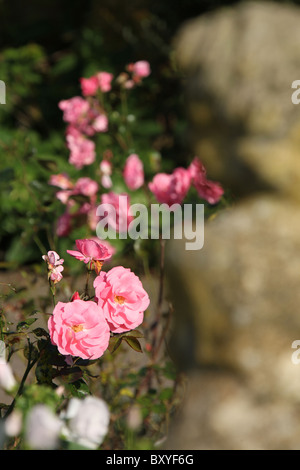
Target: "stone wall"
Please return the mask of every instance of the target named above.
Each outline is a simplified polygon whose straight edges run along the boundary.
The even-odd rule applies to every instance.
[[[184,241],[174,241],[169,244],[168,259],[168,287],[175,296],[175,330],[172,341],[172,347],[179,364],[189,374],[189,387],[182,413],[173,423],[166,449],[300,449],[300,366],[292,362],[292,343],[300,337],[300,107],[291,102],[291,83],[300,77],[300,7],[269,2],[245,2],[192,20],[183,26],[175,39],[175,49],[179,66],[185,75],[187,106],[195,152],[205,164],[209,178],[218,181],[234,195],[234,202],[230,208],[221,210],[213,220],[206,222],[204,248],[197,252],[184,250]]]

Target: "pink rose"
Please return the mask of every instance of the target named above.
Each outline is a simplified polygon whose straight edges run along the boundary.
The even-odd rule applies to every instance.
[[[104,114],[99,114],[94,120],[92,124],[93,129],[97,132],[106,132],[108,129],[108,119],[106,115]]]
[[[130,269],[120,266],[112,268],[108,273],[102,272],[96,278],[94,282],[95,294],[97,302],[104,314],[110,328],[112,332],[119,333],[131,330],[137,327],[143,322],[144,312],[148,307],[150,302],[149,297],[140,280]]]
[[[107,117],[102,113],[100,114],[98,109],[94,108],[93,103],[90,103],[82,97],[74,97],[68,100],[64,100],[59,103],[59,107],[64,111],[63,120],[69,123],[67,130],[67,136],[72,136],[76,138],[82,137],[82,135],[93,136],[97,132],[103,132],[107,130]]]
[[[85,196],[90,197],[94,196],[98,191],[99,187],[96,181],[95,181],[88,177],[80,177],[75,184],[74,189],[74,194],[81,194]]]
[[[105,209],[105,205],[109,206],[108,207],[108,214],[107,218],[108,220],[108,224],[113,230],[124,233],[126,232],[133,218],[130,211],[130,199],[127,193],[118,194],[114,192],[109,192],[101,196],[101,202],[103,206],[102,208]],[[100,220],[102,219],[100,216]]]
[[[111,258],[111,254],[106,247],[101,243],[91,239],[83,239],[81,240],[77,240],[75,241],[78,251],[71,250],[67,250],[67,253],[86,264],[90,263],[90,269],[94,269],[98,275],[103,265],[103,262]]]
[[[143,60],[135,62],[132,67],[133,71],[134,74],[139,77],[142,78],[149,76],[151,72],[149,62],[144,60]]]
[[[80,81],[82,93],[85,96],[92,96],[96,94],[99,85],[98,80],[96,76],[92,76],[89,78],[81,78]]]
[[[70,232],[72,227],[71,226],[71,222],[72,218],[69,212],[67,211],[59,217],[57,221],[56,230],[56,235],[59,237],[63,237],[67,236]]]
[[[95,160],[96,155],[95,150],[95,143],[92,141],[80,135],[76,137],[71,134],[67,134],[66,141],[67,139],[67,146],[70,151],[69,162],[73,165],[78,169],[81,169],[83,166],[92,164]]]
[[[52,268],[63,264],[64,260],[65,259],[61,259],[59,255],[54,251],[48,251],[47,255],[43,255],[42,258],[47,262],[49,270],[50,269],[53,269]]]
[[[56,186],[63,190],[71,189],[73,186],[72,182],[70,180],[69,176],[65,173],[60,173],[62,174],[52,175],[50,176],[49,183],[51,185]]]
[[[133,88],[134,88],[135,84],[134,80],[128,80],[124,83],[123,87],[124,85],[124,88],[129,90]]]
[[[48,278],[55,284],[59,282],[60,282],[63,277],[61,273],[65,269],[62,265],[65,259],[61,259],[59,255],[54,251],[48,251],[47,255],[43,255],[42,258],[47,262],[48,272]]]
[[[97,243],[101,243],[101,245],[105,246],[107,249],[110,255],[111,256],[112,256],[116,253],[116,249],[115,247],[111,245],[109,241],[100,239],[97,237],[92,237],[91,239],[97,242]]]
[[[190,188],[191,178],[189,171],[183,168],[179,167],[174,170],[172,174],[159,173],[154,176],[153,181],[148,184],[150,191],[154,194],[159,203],[165,203],[170,206],[176,203],[181,204],[186,196],[189,189]]]
[[[107,160],[103,159],[100,164],[101,178],[101,183],[104,188],[110,188],[112,185],[111,175],[112,173],[112,164]]]
[[[50,273],[50,280],[55,284],[61,281],[63,277],[61,273],[64,269],[64,267],[62,266],[58,266],[54,268],[53,268]]]
[[[216,204],[220,200],[224,193],[224,191],[220,184],[206,179],[206,172],[205,168],[199,158],[195,157],[189,167],[189,171],[192,179],[192,182],[198,193],[201,198],[205,200],[210,204]]]
[[[73,195],[73,191],[71,190],[62,190],[57,192],[56,193],[56,198],[62,202],[63,204],[67,204],[68,201],[70,196]]]
[[[88,112],[90,106],[88,102],[83,98],[79,96],[75,96],[75,97],[65,100],[60,101],[58,105],[63,112],[63,120],[69,123],[73,124],[77,122],[82,116]]]
[[[58,302],[53,311],[52,315],[48,321],[48,327],[52,344],[56,345],[60,353],[64,355],[69,355],[91,360],[97,359],[102,356],[108,346],[110,337],[110,330],[100,307],[93,301],[74,300],[68,303]]]
[[[102,92],[107,92],[111,90],[111,82],[113,78],[113,74],[106,72],[100,72],[95,76],[97,76],[99,87]]]
[[[129,189],[135,190],[141,187],[144,183],[144,173],[143,164],[139,157],[135,154],[131,154],[127,159],[124,168],[123,175],[125,182]]]

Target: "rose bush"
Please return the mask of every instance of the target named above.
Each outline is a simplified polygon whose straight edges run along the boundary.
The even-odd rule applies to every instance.
[[[132,203],[150,208],[152,203],[171,205],[199,201],[214,206],[222,201],[224,190],[217,182],[209,180],[199,157],[187,157],[188,165],[166,165],[158,150],[147,149],[142,135],[136,142],[133,134],[137,129],[137,116],[130,109],[132,92],[139,89],[151,72],[150,64],[143,60],[128,64],[119,75],[102,70],[79,80],[81,94],[60,101],[58,105],[65,123],[65,144],[66,160],[63,165],[47,172],[48,190],[57,205],[43,208],[51,214],[51,231],[48,226],[42,241],[34,236],[41,250],[51,294],[51,307],[48,298],[42,300],[36,309],[30,301],[26,314],[22,303],[20,318],[15,327],[0,315],[0,336],[7,348],[7,360],[0,371],[0,386],[13,397],[11,404],[0,406],[1,417],[5,419],[4,434],[7,448],[59,449],[84,448],[127,448],[152,446],[166,435],[165,427],[178,405],[177,391],[179,382],[176,369],[163,347],[166,342],[172,318],[172,299],[164,304],[164,241],[161,237],[146,244],[147,238],[128,240],[127,231],[136,216],[131,207]],[[23,377],[18,382],[9,363],[14,353],[23,349],[27,361]],[[109,240],[100,239],[97,229],[99,222],[119,235]],[[145,353],[140,365],[131,367],[126,351]],[[33,375],[36,381],[33,385],[27,382]],[[34,323],[38,320],[42,321],[37,328]]]

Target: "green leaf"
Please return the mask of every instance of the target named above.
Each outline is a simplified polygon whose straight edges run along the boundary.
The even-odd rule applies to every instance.
[[[49,159],[43,159],[39,158],[41,159],[37,159],[38,164],[42,167],[46,169],[51,171],[52,172],[57,172],[58,170],[57,162],[54,161]]]
[[[108,349],[109,350],[111,354],[115,352],[118,349],[122,342],[123,337],[112,337],[110,340],[109,344]]]
[[[122,336],[124,336],[128,337],[128,336],[136,338],[144,338],[144,336],[140,331],[136,330],[132,330],[128,332],[123,334]]]
[[[159,396],[159,399],[162,401],[167,401],[171,399],[173,395],[173,391],[172,388],[166,388],[162,390]]]
[[[141,353],[143,352],[141,346],[139,342],[135,337],[131,336],[125,336],[123,338],[132,349],[136,351]]]
[[[31,361],[33,360],[37,360],[39,356],[39,353],[37,348],[31,344],[29,345],[31,346],[26,345],[23,352],[24,356],[26,359]]]
[[[17,324],[17,331],[19,332],[26,329],[38,319],[36,318],[29,318],[28,320],[22,321]]]
[[[48,332],[42,328],[40,327],[38,328],[36,328],[31,332],[36,335],[34,336],[40,337],[44,336],[47,337],[49,336]]]
[[[72,383],[78,381],[81,377],[82,379],[83,374],[82,370],[78,367],[73,367],[69,369],[62,369],[55,375],[58,376],[62,379],[63,382]]]
[[[15,174],[14,173],[14,169],[12,168],[5,168],[4,170],[0,171],[0,183],[6,183],[10,181],[14,178]]]
[[[164,414],[166,412],[166,408],[164,404],[162,403],[160,404],[154,404],[152,407],[152,411],[159,414]]]
[[[64,385],[66,389],[70,392],[73,397],[81,398],[89,394],[89,389],[87,383],[83,380],[85,379],[80,378],[80,379],[76,381],[71,383],[67,383]]]

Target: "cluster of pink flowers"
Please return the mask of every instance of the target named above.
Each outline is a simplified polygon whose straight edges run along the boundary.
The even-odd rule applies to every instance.
[[[111,179],[112,169],[112,163],[108,160],[103,159],[100,165],[100,184],[95,181],[88,177],[81,177],[73,184],[67,174],[52,175],[48,183],[60,187],[55,196],[66,206],[66,211],[59,219],[57,225],[57,234],[64,237],[70,233],[73,220],[83,218],[92,231],[96,230],[97,224],[102,218],[96,215],[97,207],[101,202],[103,210],[107,206],[107,221],[109,226],[117,232],[126,232],[133,218],[130,206],[130,196],[127,192],[117,193],[112,190],[108,192],[100,191],[100,185],[106,189],[110,189],[113,184]],[[195,157],[187,169],[181,167],[175,168],[172,173],[157,173],[148,185],[149,189],[153,194],[158,202],[170,205],[183,203],[192,185],[195,188],[201,199],[205,200],[210,204],[217,204],[225,192],[219,183],[207,179],[205,168],[199,158]],[[144,186],[144,170],[142,161],[137,154],[130,154],[126,160],[123,170],[124,181],[130,191],[134,191]],[[77,196],[83,196],[86,200],[80,204],[73,199]],[[110,218],[110,208],[114,208],[114,212]]]
[[[89,269],[95,269],[97,276],[94,281],[95,295],[95,300],[81,300],[79,294],[75,293],[69,303],[58,302],[55,307],[51,316],[48,321],[48,327],[52,344],[56,345],[60,353],[69,357],[69,355],[91,360],[100,358],[108,347],[111,333],[119,333],[129,331],[137,327],[143,322],[144,314],[150,303],[150,299],[139,278],[129,269],[119,266],[113,268],[107,272],[102,272],[101,269],[104,262],[111,258],[111,254],[105,245],[92,239],[75,240],[78,251],[66,250],[70,255],[89,265]]]
[[[95,164],[97,157],[95,143],[93,139],[94,134],[108,131],[109,127],[108,117],[103,107],[103,94],[108,94],[112,90],[116,93],[117,87],[129,89],[141,83],[144,78],[149,76],[151,72],[150,65],[145,59],[126,65],[126,71],[115,77],[110,72],[100,71],[90,77],[80,79],[81,92],[83,96],[76,96],[70,99],[60,101],[59,106],[63,113],[63,118],[68,124],[66,132],[66,145],[70,151],[69,162],[79,170],[85,166]],[[126,229],[133,218],[130,212],[130,194],[117,192],[113,188],[113,155],[110,149],[103,150],[102,159],[95,172],[95,180],[88,177],[81,177],[76,181],[72,182],[66,174],[51,175],[49,183],[58,187],[56,196],[66,207],[65,213],[58,219],[56,232],[58,236],[67,236],[78,223],[86,223],[92,231],[96,231],[97,223],[101,220],[96,213],[99,204],[114,206],[117,212],[115,220],[108,221],[111,228],[119,232]],[[199,158],[195,157],[187,168],[179,167],[175,168],[172,173],[159,172],[155,174],[151,182],[145,184],[144,164],[138,153],[132,153],[127,156],[122,172],[123,180],[129,191],[135,191],[141,188],[149,189],[159,203],[164,203],[170,206],[183,203],[191,187],[195,188],[200,198],[211,204],[217,204],[224,194],[224,190],[219,183],[207,179],[205,168]],[[122,196],[126,196],[126,203],[119,205],[120,199],[125,200]]]
[[[100,71],[90,77],[86,78],[84,77],[80,78],[80,83],[82,96],[75,96],[69,99],[61,100],[58,104],[59,108],[63,111],[63,119],[68,125],[66,132],[66,146],[70,152],[69,157],[69,162],[78,169],[82,169],[85,166],[93,164],[96,158],[95,142],[91,139],[96,133],[104,133],[108,131],[109,123],[107,115],[101,103],[100,94],[111,92],[114,75],[106,71]],[[149,62],[142,60],[127,66],[128,73],[122,72],[119,76],[115,78],[115,83],[124,88],[130,89],[141,82],[143,78],[147,77],[151,72]]]
[[[88,177],[81,177],[74,183],[72,182],[67,174],[59,174],[50,176],[49,184],[58,187],[59,189],[56,193],[57,199],[66,206],[66,212],[57,220],[57,236],[67,236],[70,232],[72,228],[72,221],[76,218],[86,217],[89,224],[92,229],[95,229],[95,220],[94,220],[96,211],[97,197],[99,190],[99,184],[95,181]],[[79,206],[76,200],[76,196],[82,196],[84,200]]]
[[[119,80],[124,88],[129,89],[134,88],[136,85],[141,83],[142,79],[147,77],[151,74],[151,70],[149,62],[144,60],[141,60],[127,65],[127,73],[124,72],[119,78]]]
[[[91,165],[95,160],[96,155],[95,150],[95,142],[89,138],[96,133],[108,131],[108,119],[104,111],[99,104],[97,100],[89,101],[79,96],[76,96],[68,100],[63,100],[59,102],[59,107],[63,112],[63,120],[69,124],[66,131],[66,142],[67,146],[70,151],[69,162],[79,170],[86,165]]]
[[[207,179],[206,175],[206,171],[202,163],[198,157],[195,157],[187,169],[180,167],[176,168],[171,174],[163,173],[156,174],[153,179],[148,185],[150,190],[155,196],[158,202],[166,204],[170,206],[175,203],[182,204],[192,184],[195,187],[200,197],[211,204],[215,204],[220,201],[224,191],[220,184],[216,182]]]
[[[113,79],[113,74],[105,71],[102,71],[88,78],[81,78],[80,80],[81,88],[83,96],[94,96],[99,90],[103,93],[109,92],[112,88],[111,83]]]

